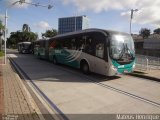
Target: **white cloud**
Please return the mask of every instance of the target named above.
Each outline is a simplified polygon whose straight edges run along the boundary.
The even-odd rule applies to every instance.
[[[13,7],[20,8],[27,8],[28,6],[29,5],[24,3],[22,4],[18,4],[20,3],[16,1],[18,0],[6,0],[6,5],[8,6],[12,6],[13,3],[14,5]],[[32,0],[25,0],[25,2],[29,2],[28,3],[32,2]],[[14,3],[15,3],[16,4],[14,4]]]
[[[40,23],[35,24],[35,26],[42,29],[46,29],[50,28],[50,26],[47,22],[43,21],[38,22]]]
[[[131,5],[132,7],[135,6],[135,2],[139,1],[137,0],[99,0],[101,1],[97,0],[62,0],[64,4],[68,4],[72,3],[73,4],[77,7],[78,7],[79,10],[83,11],[87,10],[91,10],[95,12],[98,12],[110,10],[122,10],[130,7]]]
[[[159,0],[151,1],[142,0],[143,4],[142,3],[136,6],[139,6],[137,7],[139,10],[138,12],[134,12],[134,22],[141,24],[150,24],[158,27],[159,26],[160,28],[160,16],[158,11],[160,11],[160,2]],[[128,17],[129,19],[130,15],[130,11],[125,12],[121,13],[121,16],[126,17]]]
[[[77,7],[79,11],[86,11],[88,10],[93,11],[96,13],[103,12],[101,11],[117,10],[126,11],[122,13],[121,14],[122,17],[126,17],[128,20],[130,17],[130,12],[129,10],[133,8],[133,9],[136,8],[140,10],[136,13],[134,13],[134,22],[142,24],[149,24],[156,25],[160,25],[160,12],[159,14],[160,8],[160,0],[140,0],[142,1],[136,0],[62,0],[64,4],[73,4]]]

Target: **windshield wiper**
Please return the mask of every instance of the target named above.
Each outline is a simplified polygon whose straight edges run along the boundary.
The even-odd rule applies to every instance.
[[[122,59],[123,55],[125,52],[125,44],[123,42],[123,47],[121,53],[119,55],[119,60]]]
[[[127,51],[127,52],[130,56],[131,54],[132,60],[134,57],[130,49],[129,49],[127,44],[123,43],[123,48],[119,56],[119,59],[123,59],[122,58],[126,51]],[[129,51],[129,52],[128,53],[128,51]]]
[[[132,60],[134,58],[133,54],[130,49],[129,49],[127,44],[126,43],[126,48],[125,48],[128,52],[129,50],[129,54],[132,56]]]

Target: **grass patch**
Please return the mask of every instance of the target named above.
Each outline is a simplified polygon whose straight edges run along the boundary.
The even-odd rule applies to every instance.
[[[4,56],[4,52],[0,51],[0,57]]]

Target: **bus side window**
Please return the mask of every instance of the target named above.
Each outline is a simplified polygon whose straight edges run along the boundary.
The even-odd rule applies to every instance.
[[[71,49],[71,40],[67,38],[68,39],[63,39],[62,41],[63,49]]]
[[[75,39],[71,39],[71,48],[72,50],[76,50],[76,44]]]
[[[35,44],[35,48],[37,48],[37,50],[40,46],[39,42],[36,42]]]
[[[91,53],[91,39],[86,39],[85,48],[85,52],[87,53]]]
[[[104,44],[100,43],[96,45],[96,56],[102,58],[104,57]]]
[[[76,50],[84,50],[84,48],[85,40],[81,37],[76,37]]]
[[[86,35],[85,46],[85,52],[92,55],[95,55],[94,50],[93,39],[91,37],[87,36]]]
[[[55,49],[62,49],[63,48],[62,41],[63,40],[58,39],[60,40],[56,40]]]

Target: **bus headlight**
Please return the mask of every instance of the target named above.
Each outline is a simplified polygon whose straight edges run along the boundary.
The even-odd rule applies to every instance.
[[[117,69],[113,64],[111,67],[112,70],[117,71]]]
[[[135,68],[135,62],[132,67],[134,70]]]

